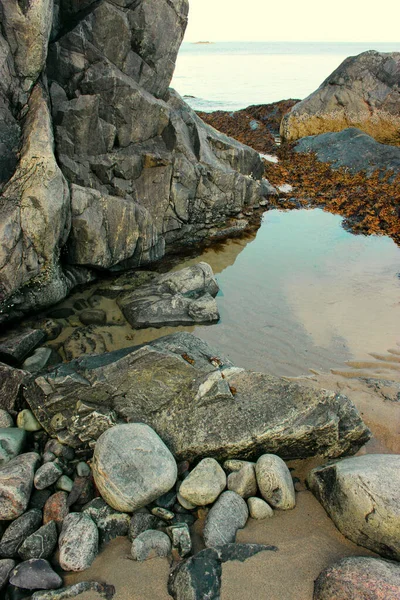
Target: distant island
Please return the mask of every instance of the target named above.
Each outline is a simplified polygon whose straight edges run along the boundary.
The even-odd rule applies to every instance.
[[[199,42],[195,42],[192,44],[198,44],[196,45],[203,44],[214,44],[214,42],[206,41],[197,41]]]

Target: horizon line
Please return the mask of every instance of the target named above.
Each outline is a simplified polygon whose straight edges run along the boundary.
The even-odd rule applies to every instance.
[[[387,45],[392,44],[396,44],[400,46],[400,41],[381,41],[375,40],[355,41],[344,41],[342,40],[338,41],[332,40],[328,41],[316,40],[233,40],[214,40],[198,39],[194,40],[190,39],[191,40],[185,40],[181,43],[190,43],[194,44],[203,43],[240,43],[312,43],[327,44],[331,43],[340,44],[365,44],[370,43],[385,44]]]

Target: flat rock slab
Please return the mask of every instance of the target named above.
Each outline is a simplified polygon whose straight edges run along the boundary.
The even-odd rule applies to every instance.
[[[370,549],[387,558],[400,560],[400,456],[372,454],[349,458],[314,469],[309,473],[307,480],[309,486],[338,528],[344,535],[357,544]]]
[[[400,172],[400,147],[379,143],[372,137],[357,128],[347,128],[340,132],[328,133],[303,138],[295,145],[295,151],[299,153],[315,152],[319,161],[330,163],[333,168],[346,167],[352,172],[366,171],[366,175],[371,175],[375,170],[392,171],[396,174]]]
[[[158,276],[150,284],[139,287],[135,291],[121,296],[117,301],[124,315],[133,328],[159,327],[167,325],[183,325],[195,323],[208,323],[217,321],[220,317],[214,296],[218,293],[219,288],[210,266],[202,262],[196,265],[184,268],[178,271]]]
[[[33,485],[33,481],[35,470],[39,463],[40,458],[38,454],[33,452],[20,455],[10,461],[0,469],[0,520],[11,520],[15,519],[24,513],[28,505]]]
[[[6,336],[2,336],[0,339],[0,360],[15,366],[20,365],[28,355],[46,339],[46,334],[42,330],[32,329],[25,329],[20,331],[12,332]]]
[[[330,566],[321,573],[315,582],[314,591],[314,600],[398,600],[400,596],[400,564],[390,561],[366,557],[347,557]]]
[[[346,397],[332,392],[317,390],[262,373],[254,373],[232,368],[232,363],[203,341],[188,333],[177,333],[135,349],[127,349],[103,355],[77,359],[37,378],[28,386],[25,396],[37,418],[49,434],[74,447],[87,443],[92,444],[103,432],[116,423],[125,421],[146,423],[158,433],[177,460],[211,457],[219,459],[257,457],[266,452],[278,454],[283,458],[304,458],[318,454],[334,457],[354,453],[369,439],[370,433],[352,402]]]

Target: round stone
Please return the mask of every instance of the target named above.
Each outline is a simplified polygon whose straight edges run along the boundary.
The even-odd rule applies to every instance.
[[[251,497],[247,500],[250,516],[250,517],[256,520],[261,520],[272,517],[274,513],[272,508],[265,501],[260,498],[256,497]]]
[[[264,454],[258,460],[256,464],[256,476],[259,489],[262,496],[272,507],[283,510],[293,509],[295,506],[295,493],[293,481],[289,470],[284,461],[278,456],[271,454]]]
[[[77,475],[80,477],[89,477],[91,473],[91,469],[89,465],[85,462],[82,461],[77,464],[76,469]]]
[[[18,413],[17,420],[17,426],[20,428],[30,432],[38,431],[42,429],[42,427],[34,415],[32,411],[28,409],[25,409]]]
[[[192,504],[196,506],[204,506],[214,502],[226,487],[226,475],[222,468],[216,460],[212,458],[205,458],[199,463],[182,483],[179,489],[180,497]]]
[[[158,435],[149,426],[139,423],[114,426],[101,435],[96,444],[93,459],[92,469],[96,485],[105,501],[115,509],[124,512],[131,512],[143,507],[152,502],[170,490],[175,484],[177,476],[177,467],[174,457]]]

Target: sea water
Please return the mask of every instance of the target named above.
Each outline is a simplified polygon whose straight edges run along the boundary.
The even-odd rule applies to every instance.
[[[400,43],[341,43],[257,42],[219,42],[210,44],[183,43],[177,59],[175,74],[171,84],[194,109],[209,112],[217,110],[237,110],[253,104],[265,104],[289,98],[303,99],[315,90],[341,63],[346,57],[356,55],[367,50],[376,50],[382,52],[400,51]]]

